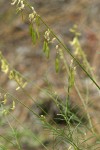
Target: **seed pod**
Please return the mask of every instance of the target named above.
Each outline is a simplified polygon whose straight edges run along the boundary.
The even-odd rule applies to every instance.
[[[75,71],[72,67],[70,70],[69,83],[69,87],[72,88],[74,84],[75,80]]]
[[[56,73],[58,73],[60,69],[60,64],[58,56],[56,56],[55,63],[55,67]]]
[[[43,46],[43,52],[45,53],[47,45],[47,43],[48,42],[44,41]]]
[[[43,51],[45,54],[48,59],[50,54],[50,49],[48,45],[48,42],[46,41],[44,41],[43,47]]]
[[[36,42],[36,36],[37,34],[32,25],[32,23],[29,28],[31,37],[32,39],[33,44],[37,43]]]

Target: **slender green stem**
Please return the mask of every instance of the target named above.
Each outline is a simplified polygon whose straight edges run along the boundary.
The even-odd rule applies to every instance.
[[[39,18],[42,23],[49,29],[52,34],[57,40],[59,43],[59,44],[63,45],[62,46],[69,54],[74,60],[81,68],[87,75],[89,77],[99,90],[100,90],[100,87],[97,83],[85,69],[81,64],[73,55],[71,52],[65,45],[58,37],[54,32],[45,22],[41,17],[42,16],[38,15]],[[29,3],[25,0],[24,0],[27,6],[32,10],[32,8]]]
[[[13,99],[17,101],[27,109],[34,114],[37,118],[42,119],[40,118],[42,117],[37,114],[31,109],[22,102],[17,98],[13,96],[13,95],[9,93],[0,86],[0,89],[4,92],[9,96],[13,98]],[[47,150],[48,150],[45,145],[41,142],[35,137],[34,138]],[[8,140],[1,135],[0,136],[8,141]],[[14,145],[11,141],[10,143],[12,143]],[[14,118],[15,118],[15,117],[14,116]],[[21,126],[22,126],[22,125],[21,124]]]
[[[18,138],[14,129],[7,118],[6,116],[6,119],[14,135],[16,140],[16,144],[18,145],[18,149],[21,150],[21,146],[20,146]]]
[[[3,136],[1,134],[0,137],[2,138],[13,145],[14,147],[15,145],[16,144],[12,142]]]
[[[88,110],[83,98],[80,93],[79,89],[77,87],[75,83],[75,88],[82,102],[84,107],[87,114],[88,120],[89,120],[89,124],[93,133],[95,133],[92,123],[90,116],[88,112]]]
[[[45,23],[43,19],[39,16],[40,19],[46,27],[50,30],[52,34],[58,41],[62,46],[69,54],[81,68],[93,82],[98,88],[100,91],[100,87],[97,83],[91,76],[84,68],[79,61],[75,58],[71,52],[65,45],[57,36],[49,26]]]

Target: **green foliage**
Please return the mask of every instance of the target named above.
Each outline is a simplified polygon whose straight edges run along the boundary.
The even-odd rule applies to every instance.
[[[29,30],[30,28],[30,33],[32,40],[33,44],[35,44],[37,39],[37,34],[32,25],[31,23]]]
[[[55,71],[58,73],[61,68],[62,63],[65,70],[66,76],[68,81],[64,88],[66,92],[65,100],[59,97],[59,93],[55,93],[51,88],[43,90],[45,91],[49,99],[50,97],[53,102],[53,106],[56,106],[56,117],[53,118],[41,105],[36,102],[33,103],[41,110],[42,114],[39,114],[29,107],[23,103],[23,102],[16,98],[10,93],[0,87],[4,93],[3,92],[3,97],[1,103],[0,118],[5,119],[5,123],[9,125],[11,132],[11,137],[7,133],[4,137],[1,134],[3,146],[1,144],[1,149],[14,148],[21,150],[22,149],[23,137],[27,136],[27,140],[34,139],[39,143],[45,149],[49,149],[41,138],[37,137],[36,134],[32,135],[30,130],[26,130],[22,133],[12,126],[9,120],[9,115],[13,116],[13,119],[22,127],[24,126],[19,124],[21,123],[14,117],[13,111],[17,109],[15,100],[22,105],[31,112],[40,125],[40,128],[46,129],[48,132],[48,136],[52,135],[51,137],[55,144],[53,149],[56,149],[56,146],[62,144],[66,143],[66,149],[71,150],[89,150],[91,145],[91,150],[94,150],[94,145],[88,144],[88,139],[96,137],[95,139],[98,137],[95,131],[89,114],[87,110],[87,104],[84,100],[80,91],[76,83],[76,71],[76,64],[80,66],[81,68],[95,85],[100,89],[98,83],[94,80],[94,76],[90,66],[86,58],[86,56],[81,47],[78,37],[80,33],[76,31],[78,27],[75,25],[70,31],[75,35],[71,43],[74,48],[75,53],[71,53],[69,49],[65,46],[55,34],[44,21],[37,13],[31,5],[25,0],[17,1],[18,0],[13,0],[11,4],[16,6],[19,12],[23,11],[27,7],[31,11],[29,15],[29,19],[30,23],[29,29],[33,44],[35,44],[40,37],[39,30],[39,26],[41,25],[41,21],[45,26],[46,30],[42,38],[44,39],[43,46],[43,51],[48,59],[49,58],[51,49],[51,45],[56,47],[55,55]],[[28,82],[21,74],[14,69],[10,67],[9,63],[7,61],[4,57],[0,51],[0,60],[1,68],[2,72],[8,75],[9,80],[14,80],[17,84],[16,90],[21,89],[26,96],[33,101],[33,99],[29,93],[24,89]],[[74,87],[80,99],[86,113],[87,123],[83,124],[81,117],[78,117],[78,111],[75,112],[70,103],[71,96],[71,92]],[[67,51],[71,58],[71,62],[67,63],[65,55],[64,50]],[[60,122],[64,121],[64,125],[63,128],[57,125],[56,119]],[[87,132],[90,132],[90,137],[86,137]],[[13,101],[8,105],[9,98]],[[5,148],[5,143],[9,147]],[[42,87],[39,91],[43,91]],[[83,60],[81,65],[80,60]],[[56,43],[54,42],[56,39]]]
[[[47,41],[44,41],[43,47],[43,51],[45,54],[48,59],[50,54],[50,49]]]
[[[55,69],[57,73],[59,72],[60,68],[60,61],[58,57],[56,57],[55,62]]]

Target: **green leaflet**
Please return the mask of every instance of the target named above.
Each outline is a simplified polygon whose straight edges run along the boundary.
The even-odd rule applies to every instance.
[[[45,54],[48,59],[50,54],[50,49],[48,45],[48,42],[46,41],[44,41],[43,46],[43,51]]]
[[[32,24],[30,24],[29,29],[30,34],[32,37],[32,32],[33,28]]]
[[[39,26],[40,26],[40,20],[38,16],[36,18],[36,25]]]
[[[47,58],[49,58],[50,52],[50,50],[48,46],[47,49],[45,53]]]
[[[39,31],[37,26],[36,28],[36,32],[38,40],[40,37]]]
[[[31,34],[33,44],[37,43],[36,42],[37,34],[32,25],[31,23],[29,28],[30,32],[30,36]]]
[[[33,28],[32,35],[32,39],[34,45],[36,42],[36,33],[34,29]]]
[[[74,69],[71,68],[70,70],[69,83],[69,87],[72,88],[74,84],[75,80],[75,76]]]
[[[57,57],[56,56],[55,63],[55,67],[56,73],[58,73],[60,68],[59,58]]]
[[[47,47],[47,43],[48,42],[44,41],[43,46],[43,52],[45,53]]]
[[[0,52],[0,57],[1,69],[3,72],[7,74],[9,70],[9,65],[5,58],[3,56],[1,50]]]

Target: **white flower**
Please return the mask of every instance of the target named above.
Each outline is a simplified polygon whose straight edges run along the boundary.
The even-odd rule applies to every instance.
[[[16,5],[14,4],[18,1],[16,0],[12,0],[11,6],[12,5]]]
[[[45,40],[49,43],[55,43],[53,42],[57,39],[54,37],[52,38],[51,32],[49,28],[46,32],[45,30],[44,36]]]
[[[19,11],[24,9],[25,5],[23,2],[23,1],[18,2],[20,3],[20,7],[18,9]]]
[[[55,43],[53,42],[57,39],[56,38],[52,38],[51,43]]]
[[[35,12],[34,7],[31,7],[31,8],[33,12],[29,14],[29,21],[31,22],[35,22],[37,15],[36,10]]]
[[[18,1],[17,4],[18,6],[21,2],[22,1],[24,0],[16,0]]]
[[[57,44],[56,47],[57,51],[59,47]]]
[[[48,42],[50,42],[50,30],[49,29],[45,32],[44,37]]]
[[[11,5],[15,5],[15,3],[18,7],[18,11],[20,11],[24,9],[25,7],[24,1],[22,0],[12,0],[12,1]]]

